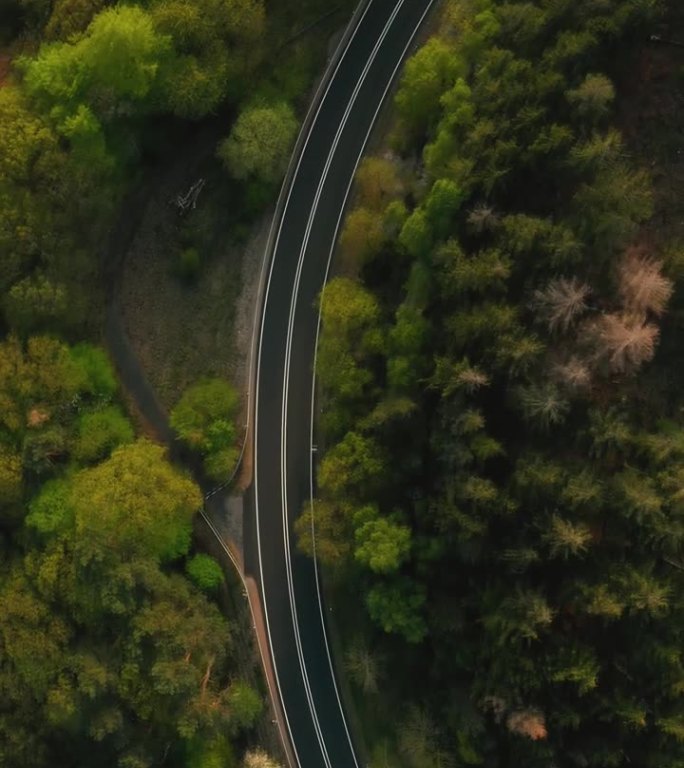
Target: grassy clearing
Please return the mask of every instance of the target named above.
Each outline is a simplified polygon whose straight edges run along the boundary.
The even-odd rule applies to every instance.
[[[245,226],[230,215],[237,207],[232,186],[213,158],[205,159],[181,187],[164,183],[150,202],[125,263],[120,296],[127,330],[134,348],[163,405],[170,409],[188,384],[205,374],[224,377],[237,384],[241,369],[235,354],[235,326],[236,302],[241,290],[242,247],[246,232]],[[182,217],[168,200],[199,177],[207,179],[194,210]],[[200,263],[195,279],[179,276],[181,254],[191,248],[196,250]]]

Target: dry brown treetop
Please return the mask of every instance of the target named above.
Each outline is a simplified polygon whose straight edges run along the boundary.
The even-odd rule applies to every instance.
[[[573,355],[567,359],[556,363],[552,368],[552,374],[554,379],[559,383],[573,390],[579,390],[588,387],[591,383],[591,372],[585,360]]]
[[[467,391],[471,393],[483,387],[487,387],[490,383],[490,379],[484,372],[477,368],[468,366],[463,368],[457,373],[456,378],[457,382]]]
[[[526,737],[532,740],[544,740],[547,736],[547,732],[544,715],[539,710],[533,709],[526,709],[513,712],[507,718],[506,724],[509,731]]]
[[[607,314],[600,317],[591,327],[591,334],[597,350],[598,357],[606,360],[611,371],[617,373],[624,373],[634,370],[653,358],[659,335],[659,328],[652,323],[648,323],[644,314]]]
[[[649,258],[638,248],[630,248],[625,254],[618,267],[618,282],[619,292],[626,310],[633,313],[640,313],[651,312],[656,315],[661,315],[665,310],[673,291],[673,283],[662,274],[662,262]]]
[[[590,287],[586,284],[574,278],[557,278],[548,283],[544,289],[538,289],[534,292],[532,306],[546,322],[551,332],[558,330],[566,332],[574,322],[587,308],[586,300],[591,291]]]

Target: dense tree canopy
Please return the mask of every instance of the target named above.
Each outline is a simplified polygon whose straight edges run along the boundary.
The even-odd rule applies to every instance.
[[[123,243],[113,218],[126,191],[138,193],[169,164],[179,168],[197,147],[187,138],[208,133],[216,114],[225,120],[247,161],[237,158],[220,183],[235,192],[236,219],[242,227],[275,192],[297,130],[294,102],[299,110],[326,51],[322,36],[294,34],[329,10],[318,0],[306,0],[295,7],[258,0],[12,0],[0,4],[0,524],[0,764],[9,768],[97,765],[124,768],[233,766],[239,764],[277,766],[256,744],[254,727],[264,708],[250,644],[232,644],[234,617],[220,565],[190,544],[194,516],[203,499],[194,481],[171,464],[163,448],[138,438],[120,402],[116,377],[105,352],[90,342],[101,339],[105,292],[109,295]],[[237,460],[237,395],[225,382],[204,382],[190,390],[174,414],[180,436],[203,456],[207,476],[225,481]],[[180,270],[190,279],[205,262],[206,254],[190,242]],[[288,42],[287,66],[266,56]],[[239,134],[233,118],[239,113],[249,129]],[[266,112],[253,115],[257,102]]]
[[[221,724],[233,733],[250,726],[260,707],[260,696],[232,670],[228,624],[188,581],[168,567],[188,555],[192,518],[202,499],[192,480],[168,463],[163,449],[143,440],[132,443],[132,429],[119,410],[107,402],[114,394],[114,376],[102,351],[82,344],[72,348],[49,337],[32,337],[25,344],[12,338],[0,345],[0,388],[3,410],[0,480],[3,492],[2,529],[24,543],[0,571],[0,594],[4,615],[0,627],[0,756],[4,765],[81,765],[84,760],[149,765],[171,750],[177,764],[184,765],[185,748],[200,734],[212,735]],[[197,574],[204,588],[217,583],[206,567]],[[20,511],[28,496],[28,513],[22,528]],[[79,464],[102,460],[100,464],[79,469]],[[36,480],[50,479],[36,489]]]
[[[682,760],[681,702],[682,556],[681,488],[684,426],[681,417],[681,246],[659,225],[673,215],[665,194],[654,195],[646,164],[621,135],[615,110],[628,110],[630,53],[667,8],[668,2],[560,3],[451,0],[443,5],[434,34],[407,63],[395,99],[395,112],[386,147],[359,170],[356,207],[349,212],[340,243],[341,277],[331,281],[322,296],[322,334],[317,362],[327,450],[318,464],[318,496],[296,523],[302,549],[318,555],[355,607],[362,590],[373,629],[366,629],[367,641],[391,660],[386,692],[376,687],[372,732],[392,728],[396,737],[376,745],[372,765],[601,766],[678,766]],[[406,723],[395,724],[398,701],[412,704]]]

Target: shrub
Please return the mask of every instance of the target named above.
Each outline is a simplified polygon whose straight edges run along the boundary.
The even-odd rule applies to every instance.
[[[200,589],[205,592],[210,593],[214,592],[224,581],[224,576],[221,567],[215,559],[205,554],[197,554],[188,561],[186,566],[186,570],[189,577],[196,585]]]

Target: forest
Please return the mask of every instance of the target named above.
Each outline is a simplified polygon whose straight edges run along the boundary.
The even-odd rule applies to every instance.
[[[313,79],[322,66],[320,42],[299,32],[331,9],[316,0],[293,4],[272,0],[158,0],[120,3],[107,0],[9,0],[0,4],[0,606],[0,765],[13,768],[96,766],[118,768],[146,768],[150,766],[276,768],[281,754],[266,754],[256,726],[266,713],[265,686],[230,599],[221,566],[202,549],[192,530],[206,490],[188,470],[170,460],[166,448],[148,439],[121,388],[103,342],[103,323],[112,270],[102,245],[126,196],[193,138],[204,123],[220,121],[226,128],[214,151],[238,190],[236,206],[247,217],[274,200]],[[238,459],[237,394],[228,381],[201,376],[180,398],[169,417],[175,434],[203,464],[199,479],[209,484],[226,481]],[[272,55],[288,44],[286,68]]]
[[[684,369],[679,339],[684,321],[681,116],[684,105],[684,53],[684,13],[675,0],[442,0],[418,49],[407,62],[373,151],[360,165],[331,280],[321,297],[322,331],[317,370],[321,414],[316,501],[298,519],[299,546],[320,560],[345,651],[342,659],[371,768],[551,768],[676,768],[684,763],[684,575]],[[215,152],[236,190],[234,221],[249,222],[273,200],[323,53],[301,30],[333,8],[317,0],[9,0],[0,6],[0,762],[9,768],[98,767],[275,768],[277,756],[264,752],[255,727],[265,708],[263,684],[240,648],[238,618],[225,609],[224,573],[192,535],[203,491],[194,477],[145,436],[128,408],[101,339],[111,267],[101,246],[125,197],[210,120],[226,125]],[[205,480],[224,482],[239,454],[236,393],[226,381],[201,376],[179,399],[169,418],[178,437],[201,461]],[[202,267],[190,246],[175,267],[184,281]]]
[[[321,560],[346,653],[344,660],[370,765],[446,768],[465,766],[567,768],[631,766],[673,768],[684,764],[684,414],[682,339],[684,308],[681,147],[684,57],[676,42],[684,40],[684,14],[676,0],[444,0],[424,42],[405,65],[382,136],[358,169],[354,197],[340,237],[334,275],[321,296],[322,330],[317,369],[321,414],[316,498],[297,521],[300,548]],[[357,620],[359,594],[364,596],[366,619]]]

